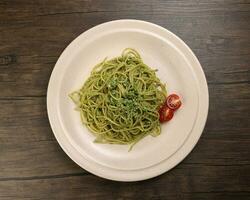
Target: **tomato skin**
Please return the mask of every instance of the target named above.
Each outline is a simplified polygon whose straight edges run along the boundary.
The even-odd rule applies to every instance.
[[[168,96],[165,102],[166,107],[167,106],[174,111],[175,111],[181,107],[182,103],[179,96],[176,94],[172,94]]]
[[[165,105],[161,107],[159,111],[159,117],[160,115],[159,120],[161,122],[165,122],[169,121],[173,118],[174,112],[174,111]]]

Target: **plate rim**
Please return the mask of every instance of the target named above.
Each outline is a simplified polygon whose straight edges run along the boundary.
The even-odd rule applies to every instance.
[[[183,40],[167,29],[153,23],[145,21],[132,19],[122,19],[120,20],[115,20],[103,23],[93,27],[82,33],[71,42],[64,50],[61,54],[56,63],[51,74],[49,81],[47,92],[47,108],[48,116],[50,124],[52,131],[56,138],[58,143],[67,155],[76,163],[81,167],[91,173],[104,178],[112,180],[121,181],[137,181],[152,178],[166,172],[178,164],[191,152],[197,143],[204,129],[206,122],[208,114],[209,102],[209,96],[207,83],[206,79],[205,74],[196,56]],[[96,165],[95,169],[93,169],[93,165],[85,162],[90,162],[86,157],[84,162],[81,162],[78,160],[76,155],[72,154],[72,148],[71,151],[69,145],[65,144],[65,140],[59,136],[56,132],[57,132],[56,121],[55,117],[52,117],[52,112],[53,106],[51,103],[51,90],[53,82],[55,78],[56,68],[60,63],[60,59],[65,53],[71,44],[77,40],[80,36],[89,32],[93,31],[101,26],[104,26],[117,23],[140,23],[160,29],[166,32],[179,41],[189,52],[199,72],[198,83],[199,89],[203,85],[203,90],[198,92],[199,97],[200,99],[200,93],[202,93],[203,99],[204,104],[202,110],[203,112],[202,121],[200,125],[199,132],[196,137],[193,141],[191,147],[190,144],[187,150],[182,154],[181,158],[178,159],[178,161],[168,167],[163,164],[167,163],[167,159],[156,165],[148,167],[152,169],[150,170],[146,168],[144,171],[150,171],[152,174],[143,173],[139,173],[140,175],[121,176],[107,174],[107,171],[118,171],[121,173],[125,171],[121,170],[117,170],[112,168],[108,169],[101,165],[97,164]],[[180,152],[179,151],[184,148],[182,147],[176,152]],[[158,165],[158,171],[154,170]],[[200,113],[200,104],[198,112]],[[191,138],[187,138],[186,142]],[[126,173],[130,173],[127,170]],[[197,72],[195,74],[197,77]],[[195,125],[197,124],[197,119]]]

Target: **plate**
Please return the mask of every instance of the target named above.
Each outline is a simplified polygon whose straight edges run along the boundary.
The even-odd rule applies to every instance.
[[[47,94],[47,106],[49,119],[52,129],[57,140],[62,148],[71,159],[84,169],[96,175],[109,179],[120,181],[136,181],[151,178],[167,171],[176,165],[187,156],[197,142],[203,130],[207,118],[208,108],[208,90],[205,75],[198,60],[190,49],[182,40],[172,33],[162,27],[148,22],[136,20],[116,20],[99,25],[83,33],[74,40],[64,51],[59,58],[54,68],[50,78]],[[161,135],[154,137],[148,136],[135,145],[131,152],[128,151],[129,146],[123,145],[99,144],[93,143],[94,137],[81,122],[79,112],[73,110],[75,106],[67,94],[80,88],[84,82],[89,76],[91,71],[96,64],[102,61],[105,57],[112,58],[121,54],[122,50],[128,47],[136,49],[140,54],[144,62],[152,68],[158,69],[157,75],[167,86],[168,93],[178,93],[182,98],[183,106],[175,114],[174,118],[169,122],[162,125]]]

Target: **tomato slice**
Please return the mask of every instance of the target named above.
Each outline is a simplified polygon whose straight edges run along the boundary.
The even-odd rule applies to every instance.
[[[179,109],[182,104],[182,103],[179,96],[176,94],[172,94],[168,96],[165,103],[169,108],[175,111],[175,110]]]
[[[164,106],[160,108],[159,113],[160,117],[159,118],[160,122],[164,122],[168,121],[172,119],[174,114],[174,111],[165,105]]]

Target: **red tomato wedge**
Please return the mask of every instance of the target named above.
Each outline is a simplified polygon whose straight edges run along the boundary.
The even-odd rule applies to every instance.
[[[159,118],[160,122],[165,122],[171,120],[174,114],[174,111],[169,108],[165,105],[164,106],[160,108],[159,113],[160,117]]]
[[[172,94],[168,96],[166,100],[165,105],[166,105],[171,109],[174,111],[178,109],[179,109],[182,104],[182,103],[179,96],[176,94]]]

